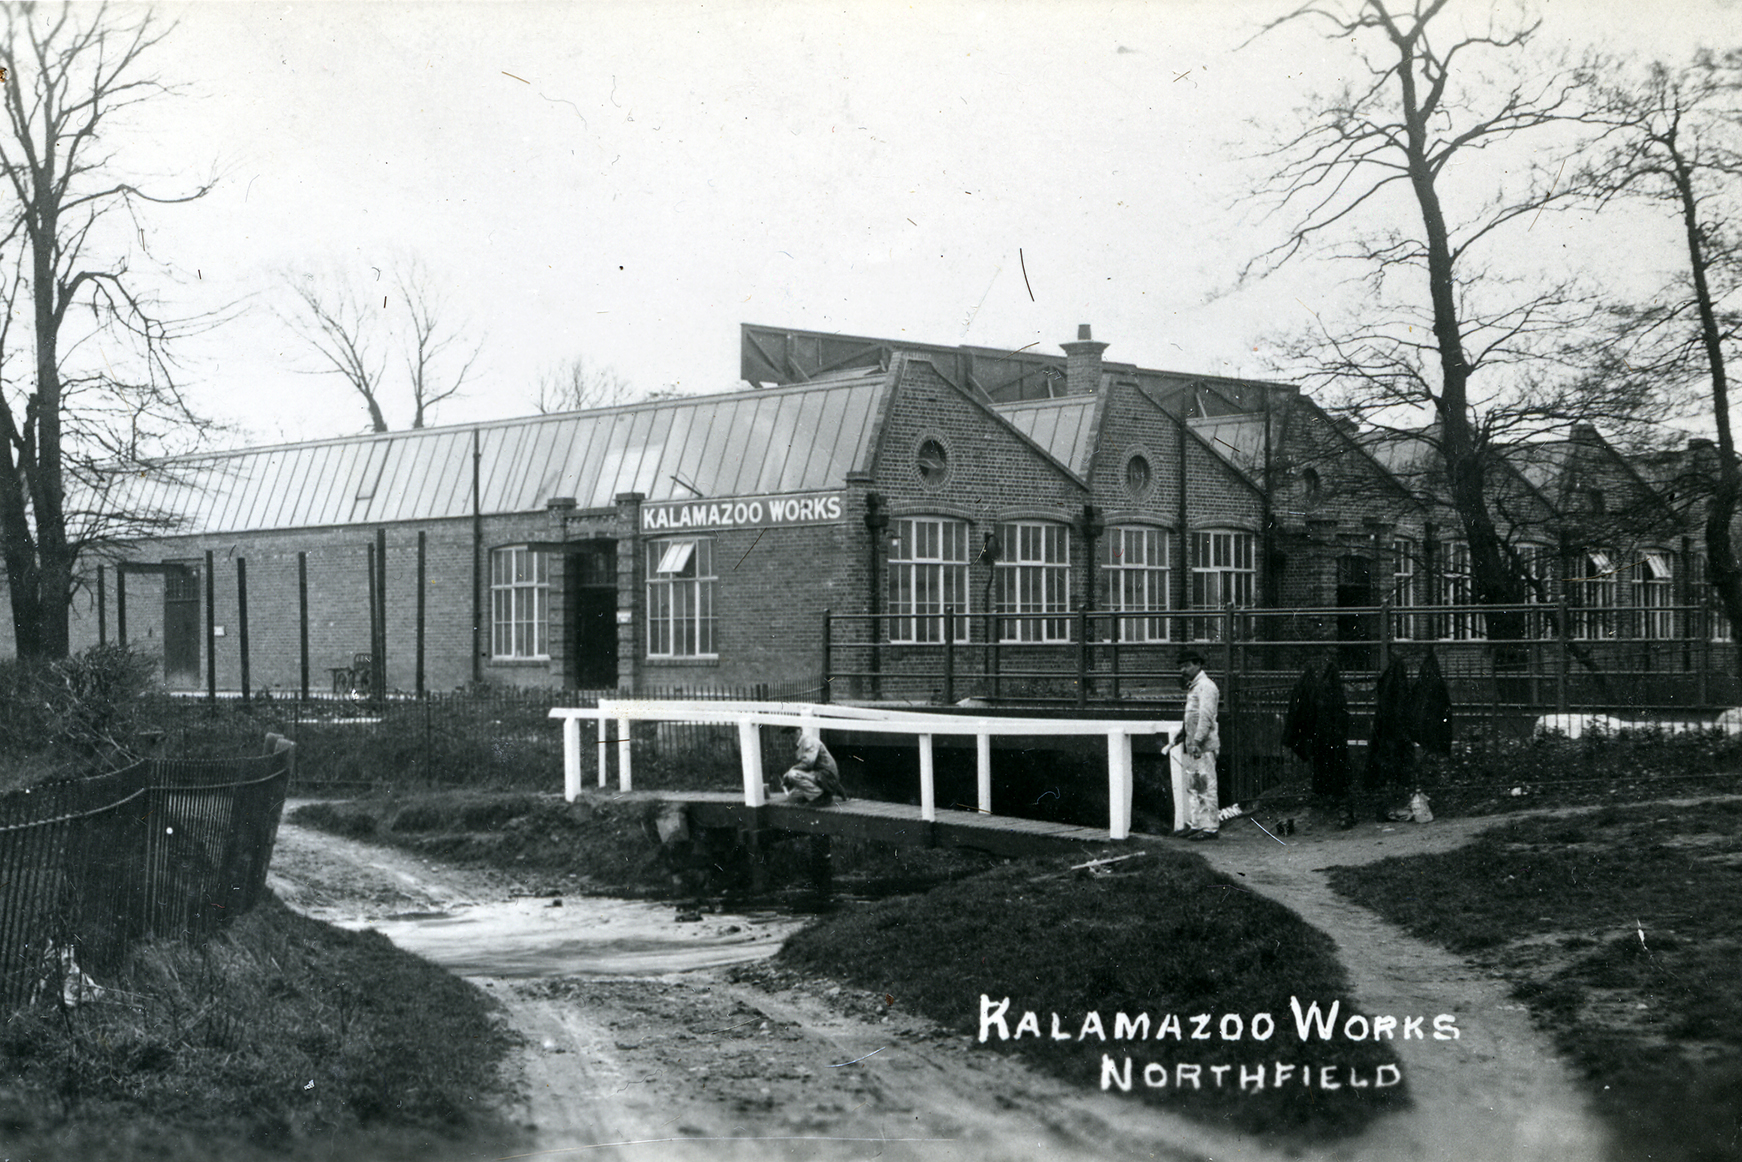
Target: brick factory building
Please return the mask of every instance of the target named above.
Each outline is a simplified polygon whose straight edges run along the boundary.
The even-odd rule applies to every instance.
[[[946,632],[961,646],[997,645],[1013,662],[1042,664],[1075,641],[1079,609],[1149,615],[1219,609],[1444,604],[1459,593],[1454,525],[1428,482],[1406,472],[1413,449],[1357,438],[1289,385],[1154,371],[1108,362],[1087,328],[1058,355],[904,343],[744,326],[742,377],[752,389],[580,412],[182,457],[149,476],[117,477],[105,503],[166,519],[176,531],[106,561],[100,602],[94,560],[73,615],[74,648],[117,634],[123,584],[127,641],[160,654],[170,686],[234,689],[243,684],[238,575],[245,569],[251,687],[297,690],[306,664],[318,689],[361,654],[384,655],[386,687],[448,689],[476,681],[631,690],[769,685],[794,693],[820,694],[825,611],[879,629],[879,674],[932,668]],[[1619,551],[1635,562],[1617,582],[1641,603],[1688,600],[1693,573],[1680,519],[1666,508],[1634,542],[1589,551],[1569,539],[1568,513],[1608,479],[1611,498],[1649,487],[1589,431],[1526,456],[1517,478],[1569,585]],[[1183,639],[1215,637],[1215,617],[1120,617],[1122,643],[1166,666]],[[946,606],[972,616],[945,627]],[[867,696],[862,682],[836,696]]]

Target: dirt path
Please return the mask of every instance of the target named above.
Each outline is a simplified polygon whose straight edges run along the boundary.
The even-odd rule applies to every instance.
[[[1392,853],[1455,846],[1479,824],[1439,823],[1406,836],[1380,834],[1278,845],[1247,824],[1231,824],[1219,845],[1198,845],[1219,869],[1286,903],[1337,938],[1368,1012],[1458,1013],[1461,1041],[1399,1044],[1417,1109],[1382,1121],[1360,1138],[1322,1151],[1277,1151],[1113,1094],[1071,1088],[932,1024],[826,983],[772,991],[733,982],[721,969],[659,975],[489,973],[471,958],[461,970],[498,998],[526,1044],[515,1060],[526,1100],[515,1116],[537,1130],[530,1158],[690,1158],[1157,1159],[1574,1159],[1601,1158],[1604,1140],[1559,1066],[1501,983],[1477,977],[1464,963],[1419,943],[1330,893],[1317,869]],[[457,871],[404,854],[285,825],[273,867],[272,886],[293,906],[334,922],[388,924],[390,917],[462,910],[504,901],[517,890],[513,877]],[[440,946],[419,950],[441,962]]]

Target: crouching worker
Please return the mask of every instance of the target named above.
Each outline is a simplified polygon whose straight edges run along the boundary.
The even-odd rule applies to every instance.
[[[781,776],[780,786],[786,793],[789,802],[826,806],[836,799],[844,801],[848,798],[840,781],[838,768],[831,754],[818,737],[801,732],[798,727],[786,727],[786,731],[795,738],[795,763]]]

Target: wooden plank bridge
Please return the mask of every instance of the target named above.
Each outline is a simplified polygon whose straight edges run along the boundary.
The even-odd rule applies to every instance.
[[[581,781],[581,720],[598,722],[599,786],[606,787],[611,743],[617,743],[619,795],[683,803],[695,825],[843,837],[905,845],[972,848],[1007,855],[1027,855],[1076,850],[1084,846],[1124,840],[1130,836],[1132,788],[1132,737],[1175,734],[1181,725],[1176,721],[976,717],[880,707],[671,700],[601,700],[597,708],[554,708],[550,717],[564,720],[566,797],[571,801],[579,794]],[[762,765],[760,730],[762,726],[790,726],[818,734],[826,730],[913,736],[919,749],[919,805],[852,799],[822,807],[768,800]],[[1107,740],[1110,820],[1104,829],[1045,822],[993,813],[990,740],[996,736],[1101,736]],[[637,721],[695,722],[737,726],[743,781],[743,792],[641,792],[633,787],[630,723]],[[936,808],[932,743],[937,735],[976,738],[978,802],[972,811]],[[1183,826],[1183,772],[1175,752],[1172,772],[1175,785],[1176,829]]]

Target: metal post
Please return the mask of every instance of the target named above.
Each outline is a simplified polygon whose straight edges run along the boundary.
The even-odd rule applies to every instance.
[[[249,635],[246,566],[245,558],[238,557],[236,561],[237,571],[238,621],[242,704],[246,707],[251,702]]]
[[[384,528],[378,528],[376,532],[375,566],[377,570],[376,589],[379,605],[378,640],[377,647],[373,652],[372,694],[378,700],[384,699],[386,691],[387,613],[386,575],[386,533]]]
[[[117,597],[117,635],[118,645],[125,650],[128,642],[127,627],[126,594],[126,571],[125,564],[117,565],[116,575]]]
[[[944,639],[944,689],[943,700],[945,705],[953,705],[955,701],[954,692],[955,653],[954,648],[954,632],[955,608],[953,604],[946,604],[943,629]]]
[[[419,530],[417,542],[417,573],[415,689],[417,697],[421,698],[426,694],[425,667],[426,594],[426,533]]]
[[[1388,597],[1381,605],[1379,614],[1380,626],[1379,670],[1382,674],[1389,664],[1392,639],[1391,601]]]
[[[821,645],[822,655],[820,701],[826,705],[831,701],[832,651],[832,609],[825,609],[823,614],[822,637]]]
[[[106,617],[106,585],[105,566],[98,564],[97,569],[97,600],[98,622],[98,646],[106,646],[107,642]]]
[[[1086,707],[1088,684],[1088,614],[1086,609],[1079,607],[1077,636],[1079,647],[1077,661],[1077,705],[1079,709]]]
[[[309,698],[310,667],[309,660],[308,625],[308,597],[306,552],[298,552],[299,632],[301,699],[305,701]]]
[[[204,582],[206,614],[206,646],[208,693],[208,703],[214,706],[216,701],[215,612],[215,576],[213,551],[207,550],[205,554]]]
[[[1570,657],[1570,629],[1567,604],[1564,593],[1557,602],[1558,631],[1557,635],[1558,653],[1556,701],[1558,714],[1568,714],[1569,706],[1568,688]]]

